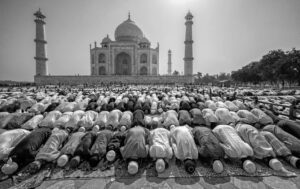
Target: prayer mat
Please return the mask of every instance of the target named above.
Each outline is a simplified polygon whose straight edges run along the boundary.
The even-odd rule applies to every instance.
[[[14,185],[14,184],[11,178],[7,178],[4,180],[0,180],[0,189],[5,189],[9,188]]]
[[[127,170],[127,163],[124,161],[123,160],[116,164],[115,165],[115,175],[116,179],[121,178],[130,178],[149,177],[157,177],[158,174],[157,173],[155,169],[154,164],[150,159],[146,159],[142,161],[140,159],[139,164],[139,168],[138,173],[137,173],[134,175],[130,175]]]
[[[44,169],[33,175],[21,175],[13,176],[14,187],[13,185],[11,188],[12,189],[20,189],[35,188],[41,185],[45,178],[49,177],[51,173],[51,170],[49,169]]]
[[[49,180],[63,179],[68,178],[68,179],[77,178],[104,178],[114,176],[114,167],[111,167],[110,169],[103,171],[102,171],[99,169],[87,171],[83,171],[79,169],[73,170],[68,170],[56,168],[52,173],[50,177],[46,179]]]
[[[215,173],[210,165],[204,164],[199,161],[197,161],[197,166],[195,172],[192,174],[188,174],[185,170],[183,164],[177,165],[176,164],[174,160],[173,159],[170,163],[169,168],[167,169],[162,173],[158,173],[158,178],[163,178],[178,177],[182,178],[191,177],[217,177],[240,176],[259,177],[274,176],[289,177],[293,177],[298,176],[296,175],[300,173],[300,170],[294,168],[289,165],[283,161],[280,162],[282,162],[285,169],[284,171],[276,171],[270,168],[266,165],[259,161],[253,161],[256,165],[256,172],[252,174],[248,173],[242,169],[242,162],[240,161],[235,161],[223,160],[224,170],[222,173]]]
[[[52,180],[68,178],[68,179],[75,178],[102,178],[111,177],[115,175],[115,169],[113,165],[109,165],[105,166],[106,167],[101,166],[101,161],[96,167],[92,168],[88,166],[87,167],[87,162],[82,162],[79,167],[75,169],[71,169],[68,164],[67,164],[65,168],[62,168],[56,167],[52,169],[52,173],[51,174],[47,180]]]

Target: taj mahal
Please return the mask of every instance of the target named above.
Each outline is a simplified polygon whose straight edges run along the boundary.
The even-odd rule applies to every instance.
[[[111,40],[108,34],[102,41],[99,48],[95,42],[94,48],[90,49],[91,63],[91,75],[158,75],[159,71],[159,45],[155,49],[151,48],[151,44],[149,40],[145,37],[142,31],[135,23],[130,17],[130,13],[127,19],[116,28],[115,33],[115,41]]]
[[[35,83],[40,85],[55,84],[65,84],[69,85],[78,84],[93,84],[117,82],[121,83],[154,84],[177,83],[193,83],[193,47],[192,32],[193,16],[189,11],[185,17],[186,32],[184,44],[185,45],[184,70],[184,75],[172,75],[172,71],[171,50],[168,51],[167,74],[161,75],[159,71],[160,62],[159,61],[159,43],[157,43],[156,47],[152,48],[151,43],[137,24],[132,20],[130,13],[128,14],[128,18],[116,27],[114,34],[114,40],[108,35],[98,42],[95,41],[93,47],[90,43],[90,75],[73,75],[48,75],[48,62],[46,50],[46,46],[47,42],[45,38],[45,20],[46,16],[39,10],[35,14],[34,12],[36,27],[36,36],[35,40],[36,48],[36,54],[35,58],[36,64],[36,74],[34,78]]]

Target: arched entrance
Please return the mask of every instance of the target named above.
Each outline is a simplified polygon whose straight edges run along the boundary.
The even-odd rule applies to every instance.
[[[99,67],[99,75],[105,75],[106,73],[106,71],[105,67],[101,66],[103,67]]]
[[[115,74],[118,75],[131,75],[131,59],[130,55],[126,54],[128,53],[121,52],[123,53],[120,53],[116,56],[115,61]]]
[[[142,67],[140,70],[140,75],[147,75],[147,68],[146,67]]]
[[[153,67],[155,68],[152,68],[152,75],[157,75],[157,68]]]

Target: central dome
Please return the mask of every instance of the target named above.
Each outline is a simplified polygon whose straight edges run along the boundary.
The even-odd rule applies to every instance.
[[[143,37],[143,33],[141,29],[135,24],[135,22],[130,19],[130,15],[129,18],[118,26],[115,31],[115,37],[116,41],[128,41],[139,42]]]

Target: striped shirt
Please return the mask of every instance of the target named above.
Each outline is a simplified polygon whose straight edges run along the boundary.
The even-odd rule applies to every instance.
[[[285,157],[286,156],[291,155],[291,151],[286,147],[284,143],[283,143],[275,136],[270,132],[266,131],[261,131],[261,133],[270,144],[272,147],[277,156],[281,156]]]

